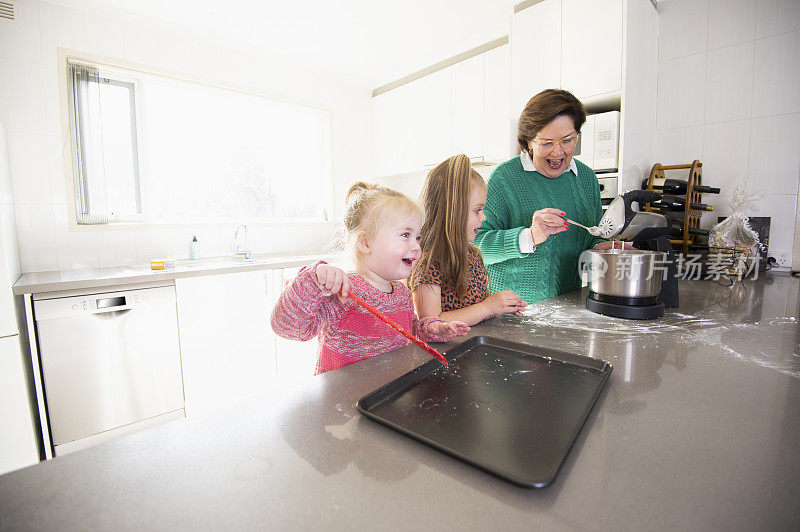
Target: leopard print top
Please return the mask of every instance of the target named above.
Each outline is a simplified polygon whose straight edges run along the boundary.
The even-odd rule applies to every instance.
[[[410,277],[409,286],[412,291],[421,284],[429,284],[441,286],[441,304],[442,312],[456,310],[482,302],[488,297],[488,274],[479,250],[473,246],[469,246],[470,253],[468,260],[468,274],[467,291],[463,297],[458,297],[453,286],[443,286],[438,264],[433,262],[426,272],[419,267],[415,267]]]

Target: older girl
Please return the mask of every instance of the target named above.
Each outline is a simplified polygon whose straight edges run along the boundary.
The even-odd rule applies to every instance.
[[[422,193],[422,201],[425,213],[421,242],[423,251],[422,259],[414,269],[410,281],[415,307],[419,316],[435,316],[449,320],[460,320],[472,326],[490,316],[502,313],[520,314],[526,303],[513,291],[505,290],[489,295],[487,286],[488,276],[478,249],[472,244],[485,217],[483,210],[487,197],[486,185],[482,177],[472,168],[468,157],[462,154],[451,157],[440,164],[428,174]]]

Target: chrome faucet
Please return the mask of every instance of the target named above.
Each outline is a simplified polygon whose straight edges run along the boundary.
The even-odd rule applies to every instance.
[[[233,247],[234,255],[239,256],[243,259],[246,260],[250,258],[251,252],[248,247],[247,230],[247,226],[241,223],[237,228],[235,232],[234,237]],[[239,231],[244,228],[244,236],[243,240],[240,240]]]

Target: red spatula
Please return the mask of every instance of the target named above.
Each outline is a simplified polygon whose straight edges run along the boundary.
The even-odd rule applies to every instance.
[[[376,317],[390,326],[410,340],[422,348],[447,367],[449,365],[446,358],[431,346],[416,336],[409,332],[390,318],[367,303],[351,292],[349,292],[348,297],[364,308]]]

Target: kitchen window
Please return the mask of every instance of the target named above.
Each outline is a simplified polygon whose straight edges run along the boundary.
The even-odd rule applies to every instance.
[[[327,221],[331,208],[331,168],[330,111],[324,108],[268,98],[260,95],[167,76],[70,60],[70,112],[73,142],[75,207],[77,224],[149,223],[156,224],[257,221]]]

